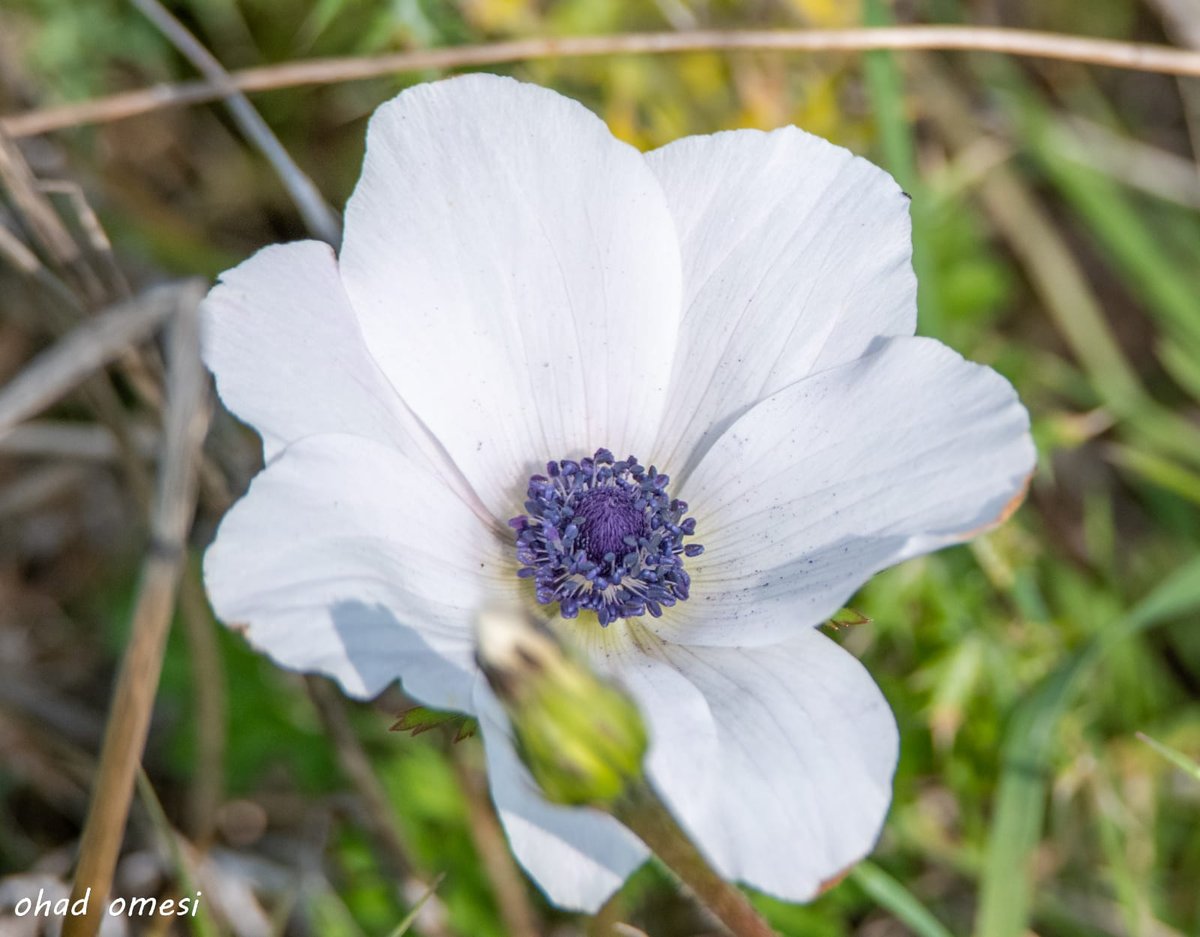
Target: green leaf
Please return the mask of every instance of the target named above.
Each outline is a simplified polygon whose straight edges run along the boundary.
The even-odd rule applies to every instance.
[[[391,731],[408,732],[414,737],[426,732],[443,726],[456,728],[454,741],[458,742],[476,735],[478,728],[477,720],[459,713],[441,711],[418,705],[404,711],[391,727]]]
[[[827,623],[832,628],[837,629],[871,623],[872,619],[853,608],[848,606],[841,609],[830,618]]]

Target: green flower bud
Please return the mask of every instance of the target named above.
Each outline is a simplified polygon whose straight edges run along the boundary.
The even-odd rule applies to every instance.
[[[509,715],[520,756],[549,800],[560,804],[602,806],[614,803],[640,775],[648,743],[646,731],[637,706],[621,691],[567,652],[549,628],[519,610],[489,611],[479,616],[477,661]]]

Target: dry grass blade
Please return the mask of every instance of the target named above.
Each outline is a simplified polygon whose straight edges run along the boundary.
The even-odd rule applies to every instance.
[[[107,463],[119,460],[121,453],[112,434],[105,426],[91,423],[59,421],[29,421],[0,436],[0,455],[28,458],[52,458]],[[154,454],[157,434],[148,426],[136,425],[130,427],[132,438],[139,454],[149,458]]]
[[[87,479],[89,473],[85,465],[67,464],[30,472],[15,479],[6,479],[4,486],[0,489],[0,522],[6,521],[15,516],[33,511],[75,489]]]
[[[1200,174],[1193,163],[1168,151],[1130,139],[1103,126],[1082,118],[1065,117],[1054,124],[1050,131],[1056,143],[1070,159],[1103,173],[1129,186],[1187,207],[1200,210]]]
[[[85,306],[67,284],[44,264],[36,254],[16,234],[0,223],[0,259],[6,262],[15,270],[35,283],[56,302],[51,312],[54,327],[61,328],[66,316],[70,313],[72,322],[85,313]]]
[[[102,304],[105,296],[103,285],[89,265],[83,252],[57,213],[43,190],[43,185],[36,177],[16,144],[0,129],[0,188],[7,192],[23,226],[28,230],[34,247],[42,252],[57,270],[67,272],[78,290],[93,304]]]
[[[1200,77],[1200,52],[1142,43],[1132,43],[1000,27],[939,26],[908,26],[843,29],[718,31],[714,30],[530,39],[466,46],[420,50],[377,56],[304,61],[232,72],[224,80],[161,85],[84,102],[0,118],[0,130],[13,137],[28,136],[68,127],[119,120],[165,108],[221,99],[232,89],[245,92],[351,81],[408,72],[486,66],[537,59],[709,51],[849,52],[887,49],[975,50],[1080,62],[1110,67]]]
[[[1195,48],[1200,48],[1200,0],[1149,0],[1148,6],[1157,9],[1170,27],[1184,42]]]
[[[127,298],[133,294],[128,281],[116,260],[110,240],[98,216],[78,183],[67,180],[40,180],[37,187],[43,192],[60,194],[66,198],[92,251],[103,261],[111,286],[118,298]]]
[[[133,613],[131,635],[117,683],[87,821],[82,839],[74,889],[76,899],[91,890],[88,916],[67,916],[62,937],[95,937],[111,885],[162,666],[162,655],[186,552],[186,539],[195,503],[196,466],[207,425],[206,380],[199,356],[198,305],[203,286],[196,284],[177,292],[178,311],[171,323],[163,456],[150,528],[150,540]]]
[[[28,227],[35,243],[56,262],[69,267],[79,259],[80,253],[77,245],[41,191],[37,181],[15,143],[0,132],[0,180],[13,199],[13,204]]]
[[[16,270],[26,276],[35,277],[42,266],[36,255],[14,234],[4,225],[0,223],[0,255]]]
[[[299,167],[244,94],[232,84],[229,74],[217,59],[157,0],[131,0],[134,4],[208,80],[225,88],[225,104],[241,129],[272,165],[314,236],[336,246],[340,239],[340,225],[336,215],[323,199],[314,183]]]
[[[199,281],[189,281],[186,285],[155,288],[135,299],[121,303],[81,325],[37,357],[0,392],[0,434],[4,434],[18,423],[50,406],[96,371],[151,334],[185,301],[198,300],[203,288]]]

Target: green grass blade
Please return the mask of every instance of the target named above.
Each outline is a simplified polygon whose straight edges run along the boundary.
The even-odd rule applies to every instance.
[[[1176,383],[1198,401],[1200,401],[1200,348],[1194,351],[1171,339],[1164,339],[1159,346],[1159,355],[1164,367]]]
[[[1113,814],[1114,808],[1111,803],[1106,807],[1104,801],[1116,800],[1112,790],[1106,790],[1108,782],[1100,771],[1100,777],[1092,779],[1092,786],[1099,788],[1094,795],[1097,802],[1094,813],[1099,840],[1107,866],[1107,874],[1113,894],[1116,911],[1124,923],[1125,931],[1132,935],[1144,932],[1139,923],[1146,918],[1147,909],[1143,906],[1145,890],[1138,881],[1129,859],[1128,843],[1118,820]],[[1097,753],[1102,759],[1103,753]]]
[[[1200,506],[1200,474],[1154,453],[1132,447],[1118,445],[1113,448],[1113,460],[1119,465],[1142,477],[1147,481],[1190,501]]]
[[[188,896],[195,895],[197,891],[190,866],[179,844],[178,836],[171,825],[150,781],[143,768],[139,764],[137,776],[137,786],[139,794],[155,829],[167,848],[178,881],[183,892]],[[196,913],[185,918],[193,937],[220,937],[220,933],[205,904],[198,901]]]
[[[850,873],[850,879],[878,904],[888,911],[918,937],[953,937],[952,933],[902,884],[879,867],[869,862],[862,862]]]
[[[1027,931],[1032,908],[1030,867],[1033,854],[1040,840],[1049,780],[1049,766],[1057,726],[1080,681],[1081,676],[1126,639],[1160,622],[1200,607],[1200,558],[1175,571],[1128,614],[1095,637],[1046,678],[1014,712],[1006,736],[1004,761],[984,862],[980,902],[975,928],[976,937],[1022,937]]]
[[[1036,156],[1046,175],[1087,224],[1087,228],[1110,256],[1133,290],[1149,307],[1150,312],[1191,347],[1200,347],[1200,304],[1195,277],[1182,270],[1165,251],[1128,198],[1115,184],[1098,172],[1069,159],[1055,132],[1030,133]]]
[[[921,333],[941,335],[944,321],[937,274],[926,235],[929,226],[932,201],[928,199],[916,167],[916,147],[905,106],[904,79],[892,53],[887,51],[868,52],[863,59],[866,85],[875,116],[885,165],[901,186],[912,197],[911,216],[913,228],[913,267],[918,281]],[[895,25],[889,7],[882,0],[865,0],[864,19],[868,26],[888,26]]]
[[[388,937],[403,937],[409,930],[415,922],[420,911],[426,902],[435,894],[438,887],[445,877],[445,873],[441,873],[435,878],[426,891],[417,901],[409,912],[391,933]]]
[[[1181,770],[1196,780],[1200,782],[1200,762],[1196,762],[1177,750],[1139,731],[1136,736]]]

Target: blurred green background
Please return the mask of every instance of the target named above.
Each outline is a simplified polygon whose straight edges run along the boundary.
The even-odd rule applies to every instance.
[[[771,54],[746,52],[542,61],[494,69],[553,87],[593,107],[619,136],[645,149],[687,134],[794,123],[884,164],[912,195],[922,331],[1009,376],[1032,413],[1041,459],[1029,500],[1010,523],[974,542],[879,575],[851,604],[871,621],[832,630],[868,666],[896,710],[903,746],[892,812],[873,860],[807,908],[761,901],[780,933],[799,937],[1200,935],[1200,775],[1137,737],[1139,731],[1195,760],[1200,741],[1200,81],[974,53]],[[345,704],[324,683],[281,672],[211,620],[193,570],[185,582],[145,761],[154,792],[136,801],[117,886],[132,894],[191,892],[162,833],[174,826],[213,900],[202,918],[145,933],[388,935],[431,883],[439,883],[411,932],[479,937],[610,933],[623,920],[656,937],[711,932],[661,871],[644,868],[596,922],[554,912],[515,873],[489,812],[477,743],[438,729],[415,737],[387,731],[407,703],[395,693],[370,706]],[[38,421],[81,431],[74,448],[0,445],[0,890],[68,876],[144,545],[145,513],[90,398],[74,395]],[[532,36],[701,28],[844,26],[870,22],[996,24],[1150,42],[1199,42],[1200,5],[1183,0],[867,0],[541,0],[173,0],[170,8],[228,68]],[[272,168],[247,145],[221,105],[204,104],[22,140],[23,154],[39,178],[76,181],[112,239],[115,260],[134,288],[183,275],[213,276],[264,244],[307,235]],[[137,10],[115,0],[5,0],[0,10],[0,114],[15,113],[195,74]],[[358,175],[366,117],[384,99],[430,73],[253,94],[254,104],[333,206],[342,206]],[[8,381],[60,332],[39,285],[0,263],[0,381]],[[217,418],[207,447],[219,474],[204,486],[193,542],[198,557],[224,506],[256,470],[255,441],[226,415]],[[152,436],[153,424],[131,387],[112,377],[118,405]],[[20,235],[9,192],[0,219]],[[69,196],[52,195],[65,218],[77,219]]]

